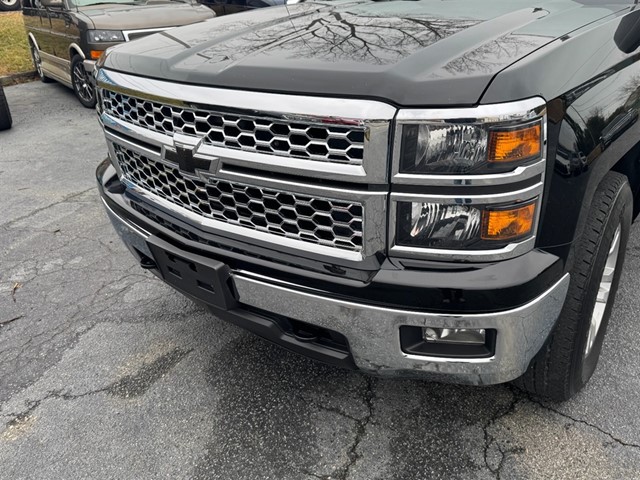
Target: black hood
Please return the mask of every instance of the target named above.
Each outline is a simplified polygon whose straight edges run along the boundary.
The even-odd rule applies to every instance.
[[[588,1],[559,0],[534,2],[530,0],[400,0],[387,2],[359,1],[316,2],[262,9],[254,12],[223,17],[201,24],[176,29],[116,47],[107,57],[105,67],[119,71],[185,83],[242,89],[340,96],[379,98],[401,105],[470,105],[478,101],[487,85],[498,72],[537,49],[578,28],[621,10],[624,6],[585,5]]]

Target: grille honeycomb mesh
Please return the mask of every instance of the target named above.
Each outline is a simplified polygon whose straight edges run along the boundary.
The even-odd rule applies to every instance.
[[[102,89],[101,98],[103,110],[111,116],[126,122],[161,133],[171,135],[175,133],[203,137],[205,144],[232,149],[318,161],[355,165],[362,165],[364,151],[365,126],[346,126],[290,122],[286,120],[254,116],[237,115],[206,110],[196,110],[181,108],[141,99]]]
[[[234,183],[214,178],[207,179],[186,177],[176,168],[154,160],[114,143],[116,159],[126,179],[144,189],[188,210],[204,217],[255,230],[326,246],[355,251],[362,250],[363,208],[361,204],[347,201],[318,198],[274,190],[268,188]]]

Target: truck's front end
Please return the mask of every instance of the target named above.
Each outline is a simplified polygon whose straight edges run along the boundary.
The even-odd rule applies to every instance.
[[[481,104],[481,93],[496,72],[514,62],[516,57],[500,57],[499,49],[516,48],[521,57],[556,38],[525,31],[550,12],[531,9],[486,13],[491,19],[445,19],[437,14],[392,12],[392,5],[423,4],[428,2],[301,4],[286,14],[283,7],[206,24],[217,31],[205,36],[204,25],[181,29],[106,55],[98,74],[98,108],[110,153],[97,172],[103,202],[117,231],[138,260],[176,289],[209,307],[213,313],[290,349],[323,361],[385,375],[419,375],[440,380],[472,384],[501,383],[521,376],[549,336],[565,301],[570,278],[564,259],[537,247],[537,234],[545,206],[547,163],[547,102],[539,96],[501,103]],[[437,2],[441,10],[462,2]],[[495,10],[506,2],[489,2]],[[395,26],[380,37],[386,24]]]

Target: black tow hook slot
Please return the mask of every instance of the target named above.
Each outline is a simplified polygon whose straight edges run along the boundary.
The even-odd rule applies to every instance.
[[[140,265],[142,269],[148,270],[153,269],[157,269],[157,265],[155,261],[149,258],[149,257],[144,256],[141,258]]]
[[[318,332],[314,329],[306,326],[302,327],[297,325],[295,325],[292,331],[293,336],[299,341],[307,343],[314,342],[318,340]]]

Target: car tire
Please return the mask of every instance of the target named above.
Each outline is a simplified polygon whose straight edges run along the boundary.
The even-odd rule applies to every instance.
[[[568,293],[563,308],[553,332],[541,350],[533,360],[525,374],[514,382],[519,387],[539,397],[559,402],[567,400],[583,388],[596,368],[621,275],[632,218],[633,199],[627,176],[614,172],[609,172],[602,181],[594,196],[582,237],[574,243],[574,258]]]
[[[21,1],[19,0],[0,0],[0,11],[16,11],[20,9],[21,7]]]
[[[0,131],[9,129],[12,125],[12,119],[8,103],[3,89],[0,85]]]
[[[82,105],[88,108],[94,108],[96,104],[96,93],[89,74],[86,70],[83,64],[84,60],[80,55],[76,55],[72,58],[71,67],[71,76],[74,93]]]
[[[29,44],[31,54],[34,67],[38,76],[43,83],[49,83],[53,81],[45,75],[42,66],[42,62],[39,50],[31,40]]]

